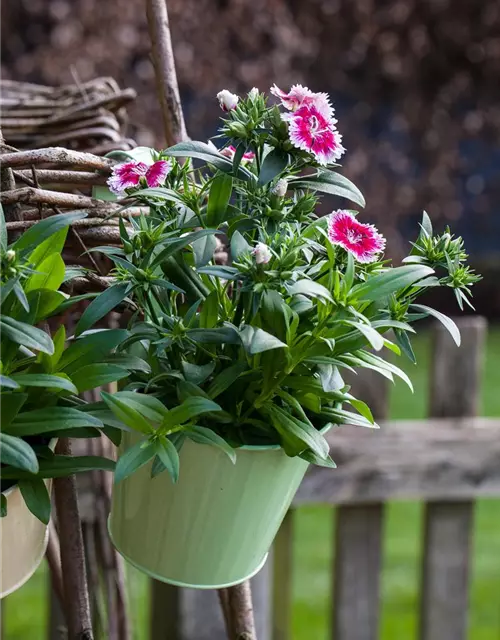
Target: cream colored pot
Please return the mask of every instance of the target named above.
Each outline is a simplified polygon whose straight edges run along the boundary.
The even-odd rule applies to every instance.
[[[0,599],[14,592],[27,582],[39,566],[44,556],[48,541],[48,527],[36,518],[27,508],[17,484],[4,492],[7,502],[7,516],[0,519],[0,546],[1,550],[0,565]],[[51,480],[46,480],[47,486],[50,493],[51,485]]]

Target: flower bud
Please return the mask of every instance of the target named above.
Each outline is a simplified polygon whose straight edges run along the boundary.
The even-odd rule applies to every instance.
[[[220,106],[222,110],[227,112],[233,109],[237,106],[239,100],[238,96],[225,89],[217,93],[217,98]]]
[[[12,262],[14,261],[16,257],[16,253],[13,249],[9,249],[6,253],[6,258],[8,262]]]
[[[279,197],[284,197],[286,194],[288,187],[288,183],[286,179],[281,177],[271,189],[271,193]]]
[[[231,137],[247,138],[247,131],[245,127],[241,122],[236,121],[229,123],[227,128]]]
[[[253,87],[249,92],[248,94],[248,98],[253,101],[259,96],[259,90],[257,87]]]
[[[272,254],[268,246],[264,243],[258,242],[256,246],[252,251],[252,255],[254,256],[256,264],[265,264],[269,263],[272,257]]]

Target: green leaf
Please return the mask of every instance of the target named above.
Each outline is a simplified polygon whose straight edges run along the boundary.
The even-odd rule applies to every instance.
[[[77,388],[79,393],[99,387],[122,379],[128,376],[128,371],[121,367],[115,365],[104,363],[88,365],[74,372],[72,376],[73,381]]]
[[[274,349],[285,347],[289,347],[286,344],[273,335],[257,327],[254,327],[246,324],[240,332],[241,340],[246,351],[251,355]]]
[[[71,456],[55,455],[49,459],[39,460],[39,469],[37,477],[42,478],[54,478],[63,477],[77,473],[95,470],[114,471],[115,465],[115,461],[99,456]],[[9,466],[2,468],[2,478],[19,480],[24,479],[32,479],[33,477],[31,473]]]
[[[75,211],[51,216],[42,220],[25,231],[14,244],[12,248],[17,251],[28,249],[34,249],[38,246],[45,240],[60,230],[69,226],[74,222],[86,218],[87,214],[81,211]]]
[[[326,458],[322,458],[318,456],[311,450],[307,450],[302,452],[299,457],[312,464],[319,466],[330,468],[337,468],[337,466],[330,456]]]
[[[326,392],[331,392],[338,391],[344,387],[345,383],[340,374],[337,365],[329,364],[318,365],[318,370],[323,390]]]
[[[83,427],[95,427],[99,428],[103,426],[101,421],[87,413],[68,407],[52,407],[50,408],[36,409],[18,414],[8,427],[6,432],[21,436],[28,436],[54,432],[58,430],[65,430]]]
[[[8,393],[3,392],[0,396],[1,412],[1,427],[3,431],[8,427],[28,398],[28,394],[24,393]]]
[[[190,363],[186,361],[182,361],[182,369],[186,380],[193,383],[198,385],[202,383],[213,373],[215,366],[215,361],[210,362],[204,365],[198,365]]]
[[[11,378],[7,376],[3,375],[0,375],[0,386],[3,387],[11,389],[19,389],[19,385]]]
[[[67,296],[61,292],[47,289],[37,289],[28,293],[28,301],[31,308],[36,310],[36,314],[34,322],[37,323],[46,318],[53,315],[56,311],[58,315],[68,299]]]
[[[279,149],[275,148],[266,155],[263,161],[259,175],[258,182],[260,186],[264,185],[268,183],[285,170],[288,164],[289,158],[288,154]]]
[[[177,426],[187,422],[200,415],[207,413],[221,411],[221,407],[216,403],[209,399],[201,396],[193,396],[186,398],[182,404],[170,410],[164,418],[161,426],[162,430],[169,430]]]
[[[206,223],[209,226],[218,227],[221,223],[226,221],[226,212],[231,197],[233,181],[232,177],[226,173],[220,173],[214,177],[210,188],[207,206]]]
[[[352,412],[341,409],[327,408],[322,409],[321,417],[322,416],[336,424],[342,424],[369,428],[378,429],[379,425],[367,419],[361,415],[356,414]]]
[[[460,346],[461,342],[461,338],[459,329],[455,322],[450,318],[444,314],[432,308],[425,305],[417,304],[411,304],[410,308],[415,310],[420,311],[437,319],[447,329],[457,346]]]
[[[125,299],[128,294],[133,288],[132,283],[124,282],[112,286],[106,290],[91,302],[78,321],[75,331],[76,337],[90,328],[98,321],[106,315]]]
[[[30,306],[27,297],[23,288],[18,281],[14,281],[13,290],[18,300],[24,309],[28,312],[30,311]]]
[[[165,436],[160,436],[156,441],[156,454],[170,475],[174,483],[177,482],[179,475],[179,455],[177,450],[173,443]]]
[[[0,459],[2,464],[25,470],[31,473],[37,473],[39,466],[36,454],[30,445],[19,437],[12,436],[0,431]]]
[[[5,219],[3,207],[0,203],[0,246],[3,251],[7,251],[8,241],[8,236]]]
[[[231,326],[222,327],[207,329],[192,329],[187,331],[186,335],[193,340],[200,343],[209,344],[238,344],[241,342],[239,334],[235,327]]]
[[[394,331],[395,338],[397,342],[401,349],[413,364],[416,364],[416,358],[409,337],[405,331],[396,328]]]
[[[248,366],[244,361],[233,365],[225,369],[214,378],[207,390],[207,395],[213,399],[228,389],[239,377],[243,373],[248,370]]]
[[[344,323],[353,327],[363,335],[373,348],[378,351],[382,349],[384,345],[384,340],[381,334],[380,334],[371,326],[365,323],[361,322],[351,321],[348,320]]]
[[[86,365],[101,361],[115,348],[127,338],[129,334],[125,329],[99,329],[72,341],[64,351],[58,363],[58,368],[72,376],[74,372]]]
[[[288,288],[289,295],[304,295],[310,297],[321,298],[333,302],[332,296],[326,287],[312,280],[304,279],[300,279]]]
[[[17,344],[52,355],[54,352],[54,345],[49,335],[40,329],[6,316],[2,315],[0,318],[0,333],[3,338],[7,338]]]
[[[329,445],[322,435],[313,427],[309,424],[299,420],[279,407],[271,405],[267,408],[273,424],[280,435],[286,438],[289,434],[304,444],[304,448],[309,448],[321,458],[326,459],[329,453]],[[297,450],[296,454],[300,453]]]
[[[351,181],[340,174],[327,170],[320,170],[316,176],[304,178],[289,181],[289,188],[296,189],[308,189],[342,197],[350,200],[361,207],[365,207],[365,200],[362,194],[359,190]]]
[[[231,237],[230,244],[231,255],[233,260],[237,261],[241,256],[250,252],[251,251],[251,247],[240,232],[236,230]]]
[[[68,227],[66,227],[61,229],[52,235],[35,248],[33,252],[29,255],[28,260],[32,267],[38,270],[38,266],[42,264],[47,258],[53,254],[60,254],[62,253],[68,232]]]
[[[406,265],[401,267],[391,268],[380,274],[369,277],[366,282],[356,285],[351,291],[351,296],[358,299],[374,301],[379,300],[399,291],[434,273],[432,268],[422,265]]]
[[[152,395],[140,393],[132,391],[121,391],[113,395],[125,400],[129,405],[138,411],[147,419],[156,423],[160,423],[165,415],[167,415],[168,411],[164,404],[159,399]]]
[[[13,374],[12,379],[21,386],[34,387],[42,387],[50,389],[56,389],[65,390],[78,395],[78,389],[67,376],[34,373],[32,374]]]
[[[272,290],[268,290],[263,293],[261,300],[260,314],[265,328],[270,330],[277,337],[281,340],[285,340],[287,333],[287,318],[286,314],[289,309],[278,291]]]
[[[214,289],[201,304],[201,311],[199,315],[199,324],[200,328],[214,328],[218,321],[219,300],[218,297],[218,292]]]
[[[143,415],[136,407],[137,403],[134,407],[134,401],[128,398],[123,396],[123,392],[119,394],[111,394],[101,391],[101,396],[109,408],[118,419],[133,430],[138,431],[146,435],[154,434],[154,427]]]
[[[166,259],[195,241],[204,237],[218,233],[216,229],[202,229],[200,230],[189,233],[182,237],[169,238],[168,241],[165,241],[161,244],[167,246],[157,254],[150,266],[151,269],[163,263]]]
[[[191,243],[194,256],[194,260],[196,267],[201,267],[207,265],[212,259],[217,245],[217,241],[214,235],[207,235]]]
[[[429,216],[426,211],[423,211],[421,226],[421,228],[424,233],[428,237],[432,237],[433,233],[433,229],[431,220]]]
[[[47,488],[43,479],[39,478],[35,478],[31,480],[21,480],[19,483],[19,488],[28,509],[34,515],[47,526],[50,520],[51,510],[51,500]]]
[[[218,265],[202,267],[198,268],[198,272],[204,274],[209,275],[227,280],[232,280],[236,279],[241,276],[240,271],[234,267]]]
[[[113,353],[106,357],[106,361],[107,363],[116,365],[130,371],[140,371],[147,374],[151,372],[151,366],[143,359],[134,355],[122,353]]]
[[[367,364],[371,364],[395,375],[402,379],[408,386],[413,393],[413,386],[410,379],[405,372],[395,365],[372,353],[365,351],[357,351],[354,355]]]
[[[119,483],[143,466],[150,462],[157,452],[155,443],[148,440],[142,440],[125,451],[117,460],[114,479],[115,483]]]
[[[236,452],[227,442],[212,430],[201,426],[195,425],[186,430],[186,434],[190,439],[199,444],[206,444],[215,446],[223,451],[230,459],[233,463],[236,463]]]
[[[233,170],[233,163],[222,155],[215,149],[206,143],[194,141],[179,143],[165,150],[164,154],[168,156],[179,157],[189,157],[198,159],[214,166],[220,170],[226,173],[232,174]],[[245,180],[254,180],[253,174],[240,166],[237,172],[237,178]]]

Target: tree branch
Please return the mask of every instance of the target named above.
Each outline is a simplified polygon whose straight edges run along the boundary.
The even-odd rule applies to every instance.
[[[256,640],[256,633],[253,612],[250,581],[245,581],[244,583],[231,587],[227,588],[227,595],[228,607],[231,619],[233,638],[230,640]]]
[[[166,0],[146,0],[146,9],[150,36],[152,44],[152,54],[155,71],[158,96],[161,104],[166,143],[170,146],[187,139],[187,135],[184,120],[180,99],[170,32]]]
[[[101,173],[94,172],[62,170],[39,169],[36,171],[38,182],[46,184],[59,184],[82,185],[105,185],[107,180],[106,176]],[[20,181],[24,182],[30,186],[36,186],[31,178],[31,171],[27,170],[18,170],[13,172],[16,179]]]
[[[55,497],[60,534],[61,558],[64,592],[64,606],[68,624],[68,640],[93,640],[93,636],[85,562],[81,522],[79,514],[75,475],[54,479]],[[57,453],[71,456],[71,446],[68,438],[60,438],[56,448]]]
[[[88,153],[69,150],[61,147],[48,147],[48,148],[15,152],[2,154],[0,157],[0,163],[2,167],[29,167],[32,165],[37,165],[51,163],[63,166],[76,166],[88,169],[92,169],[108,171],[115,164],[114,160],[104,158]]]
[[[45,204],[58,207],[67,208],[96,208],[102,206],[102,201],[86,196],[66,193],[31,187],[21,187],[23,188],[5,191],[0,194],[0,203],[5,204],[19,203],[28,204]]]

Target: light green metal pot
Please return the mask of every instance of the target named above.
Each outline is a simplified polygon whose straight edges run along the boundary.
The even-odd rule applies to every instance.
[[[268,551],[308,466],[301,458],[289,458],[279,447],[248,447],[237,450],[237,461],[234,465],[224,453],[215,447],[186,440],[180,454],[180,476],[177,484],[173,484],[167,471],[152,479],[150,463],[114,487],[109,529],[114,546],[130,563],[154,578],[178,586],[200,588],[221,588],[240,583],[257,573],[264,564]],[[126,449],[137,440],[137,435],[126,433],[120,451]]]
[[[0,518],[0,547],[1,551],[0,572],[0,598],[4,598],[18,589],[28,581],[43,560],[48,542],[48,528],[29,511],[24,501],[18,485],[14,485],[3,493],[7,501],[7,516]],[[45,480],[47,488],[50,494],[52,480]]]

